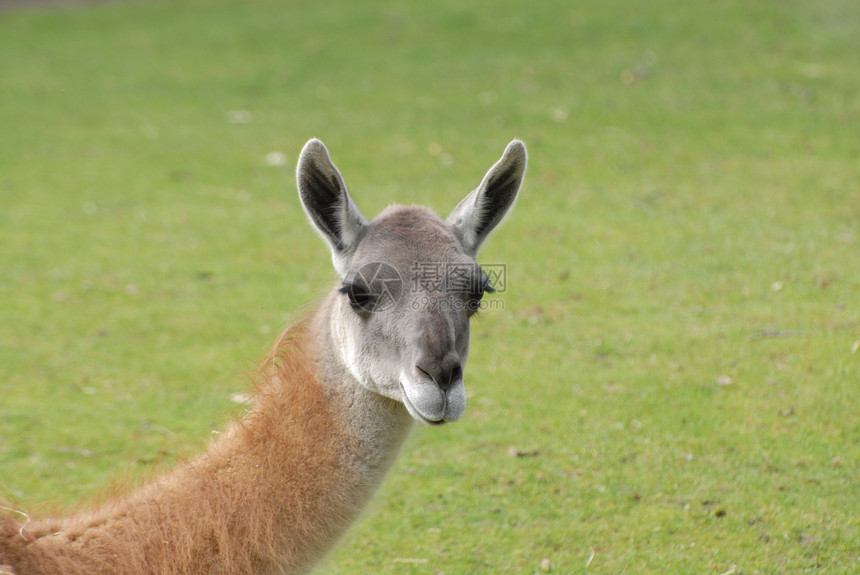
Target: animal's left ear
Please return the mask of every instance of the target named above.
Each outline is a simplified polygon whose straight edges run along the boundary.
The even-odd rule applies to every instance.
[[[502,157],[487,173],[479,186],[462,200],[449,216],[447,220],[454,228],[465,250],[470,256],[475,257],[480,246],[490,233],[503,218],[513,204],[522,183],[527,163],[527,154],[525,146],[520,140],[514,140],[507,147]]]

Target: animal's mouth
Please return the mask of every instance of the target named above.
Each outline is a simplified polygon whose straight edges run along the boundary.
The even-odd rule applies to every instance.
[[[427,417],[418,410],[411,401],[402,381],[399,381],[401,393],[402,401],[407,410],[413,418],[426,425],[433,426],[440,426],[448,422],[444,417],[437,419],[431,419]]]

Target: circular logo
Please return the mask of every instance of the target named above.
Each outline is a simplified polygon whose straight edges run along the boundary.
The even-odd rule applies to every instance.
[[[400,300],[403,290],[403,283],[400,275],[394,267],[382,262],[371,262],[360,267],[343,288],[347,295],[354,310],[367,313],[380,312],[391,308]]]

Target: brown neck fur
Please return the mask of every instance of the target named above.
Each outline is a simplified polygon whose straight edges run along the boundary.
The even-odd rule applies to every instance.
[[[183,464],[165,476],[131,494],[69,519],[21,524],[9,517],[0,517],[0,574],[34,575],[123,574],[191,574],[303,573],[333,545],[369,498],[400,446],[397,440],[390,458],[368,453],[367,438],[355,433],[347,422],[355,403],[333,382],[320,381],[321,365],[319,346],[324,337],[305,325],[289,330],[279,341],[261,372],[263,376],[255,402],[243,419],[231,425],[202,456]]]

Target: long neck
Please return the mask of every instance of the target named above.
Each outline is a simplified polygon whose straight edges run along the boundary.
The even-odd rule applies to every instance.
[[[365,390],[355,382],[346,367],[328,358],[340,356],[325,352],[332,339],[323,317],[317,317],[306,326],[287,333],[267,363],[255,401],[244,418],[230,426],[203,455],[176,468],[173,472],[131,494],[85,514],[60,521],[27,524],[22,531],[0,528],[0,563],[17,564],[18,573],[86,574],[103,573],[179,573],[302,573],[331,548],[373,494],[395,457],[412,424],[402,405]],[[324,316],[329,306],[327,302],[317,315]]]

